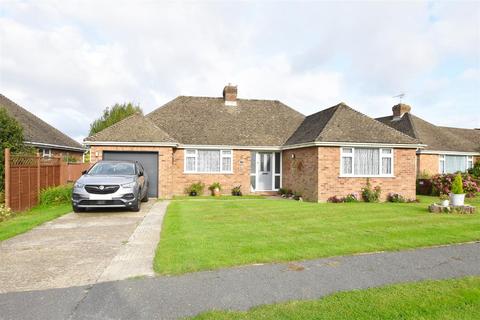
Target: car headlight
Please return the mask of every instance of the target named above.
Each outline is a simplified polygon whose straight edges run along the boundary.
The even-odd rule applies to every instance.
[[[133,188],[135,186],[135,182],[129,182],[131,183],[122,184],[122,187],[125,188]]]
[[[74,188],[83,188],[84,186],[84,184],[77,182],[74,184]]]

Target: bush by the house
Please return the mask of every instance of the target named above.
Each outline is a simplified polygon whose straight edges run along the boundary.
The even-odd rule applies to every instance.
[[[67,203],[71,201],[72,191],[73,187],[70,183],[69,185],[63,185],[54,187],[50,187],[41,191],[39,205],[53,205]]]
[[[14,213],[15,212],[11,211],[12,210],[4,205],[6,204],[0,203],[0,222],[4,221],[12,217],[13,217]]]
[[[470,175],[477,179],[480,179],[480,160],[476,161],[473,167],[468,171]]]
[[[302,195],[301,192],[296,191],[296,192],[293,193],[293,199],[296,200],[300,200],[302,199]]]
[[[433,190],[432,193],[437,196],[441,194],[448,194],[452,193],[452,185],[454,180],[456,176],[455,174],[442,174],[440,175],[435,175],[432,179]],[[474,197],[478,191],[480,193],[480,183],[476,180],[469,174],[461,174],[462,182],[462,186],[463,190],[467,197]]]
[[[278,190],[278,194],[282,196],[286,194],[287,193],[287,189],[285,188],[281,188]]]
[[[208,188],[209,190],[213,192],[216,189],[221,190],[222,188],[221,189],[221,184],[219,182],[215,182],[211,184]]]
[[[378,202],[380,197],[381,191],[381,187],[376,185],[373,189],[369,179],[367,177],[367,181],[366,184],[362,189],[362,197],[365,202]]]
[[[432,178],[418,178],[416,184],[416,194],[421,195],[432,195],[433,193],[433,191]]]
[[[359,200],[359,195],[355,193],[353,193],[344,197],[334,196],[328,198],[327,202],[335,203],[354,202],[358,202]]]
[[[401,195],[397,193],[389,193],[387,197],[387,201],[389,202],[398,203],[403,203],[407,202],[407,199]]]
[[[239,185],[232,188],[231,192],[232,196],[242,196],[241,187],[241,185]]]
[[[199,181],[200,182],[194,183],[193,182],[190,186],[185,189],[185,191],[188,195],[193,196],[202,195],[205,187],[205,184]]]

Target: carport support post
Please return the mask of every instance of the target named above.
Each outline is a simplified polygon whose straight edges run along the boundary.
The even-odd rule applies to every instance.
[[[4,151],[4,168],[5,174],[4,178],[5,194],[5,206],[10,209],[10,150],[11,149],[7,148]]]

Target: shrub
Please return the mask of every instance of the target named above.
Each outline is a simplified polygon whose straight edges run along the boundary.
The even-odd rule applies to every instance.
[[[387,201],[395,203],[403,203],[407,202],[407,199],[406,199],[401,195],[397,193],[389,193],[387,197]]]
[[[334,203],[340,203],[345,202],[345,198],[337,196],[332,196],[327,199],[327,202]]]
[[[380,186],[377,186],[372,189],[372,187],[369,179],[367,177],[366,185],[362,189],[362,197],[365,202],[378,202],[380,197],[381,191],[381,190]]]
[[[331,197],[327,199],[327,202],[335,203],[352,202],[358,202],[359,200],[359,196],[355,192],[344,197],[334,196]]]
[[[5,202],[5,193],[2,191],[0,191],[0,204],[6,203]]]
[[[297,191],[293,193],[293,198],[296,200],[300,200],[300,199],[302,196],[303,195],[299,192]]]
[[[211,184],[208,188],[209,190],[213,192],[217,187],[220,191],[222,188],[221,189],[221,184],[219,182],[215,182]]]
[[[190,186],[185,189],[185,191],[188,195],[193,196],[202,195],[205,187],[205,185],[201,182],[200,181],[196,183],[192,183]]]
[[[285,188],[281,188],[278,190],[278,194],[280,195],[284,195],[288,193],[286,192],[289,191]]]
[[[231,192],[232,196],[242,196],[241,187],[241,185],[240,185],[233,187]]]
[[[0,204],[0,222],[4,221],[14,216],[14,212],[9,208],[4,205],[6,204]]]
[[[40,202],[39,200],[40,205],[50,205],[61,204],[70,202],[72,194],[72,190],[73,186],[70,184],[68,185],[63,185],[54,187],[50,187],[41,191],[40,196]]]
[[[444,174],[440,175],[436,175],[432,178],[432,182],[433,188],[432,195],[448,194],[452,193],[452,185],[454,180],[456,176],[455,174]],[[463,190],[467,197],[474,197],[478,191],[480,193],[480,182],[474,179],[471,175],[467,174],[462,174],[462,184]]]
[[[476,161],[473,167],[474,168],[469,169],[469,174],[470,174],[474,177],[478,179],[480,179],[480,160],[479,160],[477,161]]]
[[[353,193],[348,195],[344,198],[344,202],[358,202],[360,199],[359,195],[357,194],[359,193]]]
[[[464,194],[463,185],[462,177],[460,173],[458,173],[455,177],[453,182],[451,190],[453,194]]]

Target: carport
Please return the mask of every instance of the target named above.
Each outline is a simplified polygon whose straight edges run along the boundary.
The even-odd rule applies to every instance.
[[[158,152],[128,151],[103,151],[103,160],[124,160],[137,161],[142,164],[149,178],[149,182],[148,193],[149,197],[158,197],[158,185],[159,181],[158,170],[158,160],[159,154]]]

